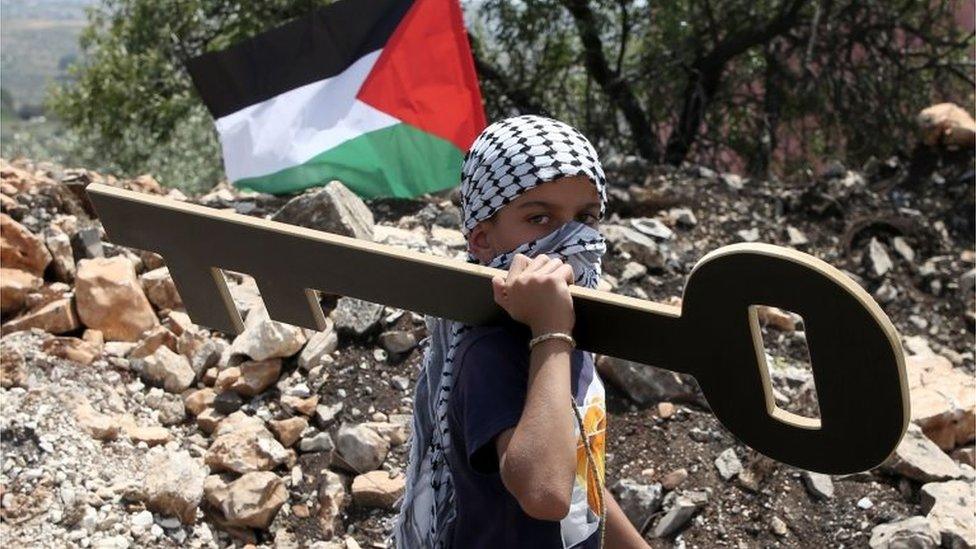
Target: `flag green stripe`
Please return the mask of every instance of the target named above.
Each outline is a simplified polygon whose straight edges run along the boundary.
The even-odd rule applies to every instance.
[[[456,186],[459,182],[463,153],[450,142],[406,124],[401,123],[367,133],[344,142],[311,158],[306,162],[268,175],[238,180],[233,183],[236,187],[274,194],[298,192],[309,187],[323,185],[333,180],[339,180],[359,196],[365,198],[390,197],[410,198]]]

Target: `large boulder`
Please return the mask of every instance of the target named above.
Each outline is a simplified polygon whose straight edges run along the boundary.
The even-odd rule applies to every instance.
[[[79,317],[85,325],[102,331],[106,340],[115,341],[136,341],[143,332],[158,325],[158,320],[138,280],[132,262],[124,257],[116,256],[111,258],[84,259],[79,262],[76,277],[76,300]]]

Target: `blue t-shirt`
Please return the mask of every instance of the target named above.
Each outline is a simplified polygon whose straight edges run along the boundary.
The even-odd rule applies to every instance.
[[[525,513],[515,498],[503,485],[499,471],[495,437],[502,432],[517,425],[525,403],[530,355],[527,343],[531,334],[526,325],[510,322],[500,326],[474,327],[463,335],[455,354],[455,380],[448,411],[451,446],[447,458],[453,479],[457,510],[452,542],[454,548],[595,548],[598,544],[599,501],[597,497],[597,482],[591,473],[582,439],[578,437],[577,454],[577,470],[569,513],[560,521],[537,520]],[[571,387],[593,449],[595,464],[602,476],[604,471],[606,415],[604,387],[594,367],[592,353],[575,348],[571,354]],[[568,394],[566,400],[552,405],[569,405]]]

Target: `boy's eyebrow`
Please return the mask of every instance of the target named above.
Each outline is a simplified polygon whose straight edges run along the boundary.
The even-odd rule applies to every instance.
[[[518,207],[520,209],[531,206],[539,206],[550,207],[553,205],[548,202],[540,200],[534,200],[521,203]],[[600,204],[599,202],[591,202],[584,205],[582,209],[599,208]]]

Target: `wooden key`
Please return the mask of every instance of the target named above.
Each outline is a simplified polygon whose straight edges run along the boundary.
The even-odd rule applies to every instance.
[[[576,318],[573,335],[581,349],[695,376],[715,416],[741,441],[773,459],[805,469],[830,474],[852,473],[876,467],[892,453],[908,426],[909,404],[901,339],[887,316],[865,290],[827,262],[792,249],[762,243],[741,243],[722,247],[705,255],[690,272],[680,308],[574,285],[570,286]],[[112,243],[162,254],[189,316],[197,324],[235,335],[244,329],[221,269],[247,273],[255,278],[271,319],[317,330],[327,327],[315,290],[342,295],[476,325],[496,324],[510,319],[493,298],[491,277],[504,271],[479,265],[93,183],[85,188]],[[757,304],[780,307],[802,315],[820,409],[820,419],[799,416],[775,406],[756,311]]]

